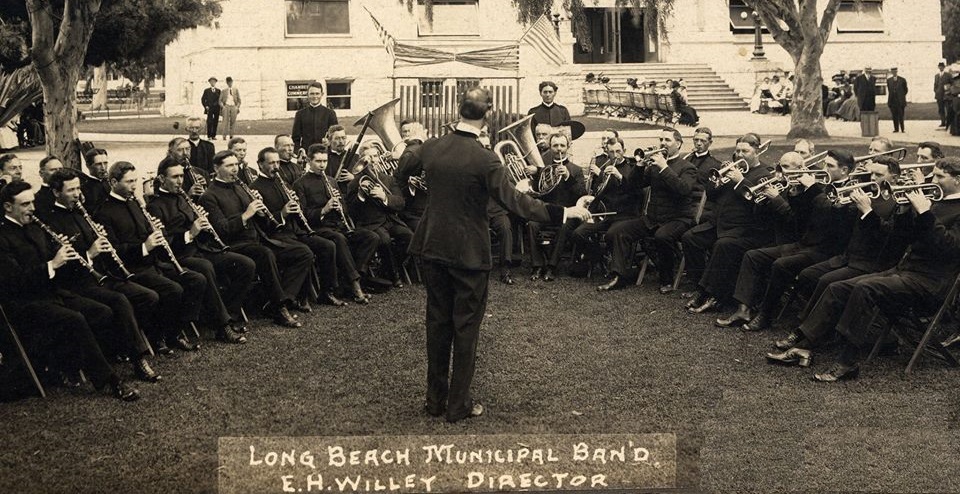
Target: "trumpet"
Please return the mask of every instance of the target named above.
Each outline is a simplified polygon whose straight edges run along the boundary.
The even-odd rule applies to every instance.
[[[239,187],[245,191],[252,201],[257,200],[263,202],[262,195],[257,191],[252,189],[240,180],[235,181]],[[258,214],[260,213],[267,218],[270,223],[274,226],[280,226],[280,223],[264,204],[262,209],[258,209]]]
[[[883,156],[889,156],[895,158],[898,162],[903,160],[905,157],[907,152],[905,148],[898,148],[888,151],[875,153],[858,157],[854,157],[854,162],[857,163],[866,162],[878,157]]]
[[[91,217],[86,209],[83,205],[82,196],[75,205],[83,217],[85,221],[97,237],[109,238],[104,226],[94,221]],[[110,253],[112,258],[120,271],[124,280],[128,280],[133,277],[132,273],[128,271],[115,249],[111,246]]]
[[[786,169],[781,165],[777,165],[776,169],[776,173],[788,179],[789,185],[799,185],[798,177],[804,175],[812,175],[816,182],[823,184],[829,184],[832,182],[832,178],[830,174],[827,170],[819,169],[800,168],[798,169]]]
[[[182,188],[178,189],[178,193],[190,207],[198,217],[202,219],[208,226],[205,230],[209,232],[212,236],[217,245],[218,250],[222,252],[230,248],[222,240],[215,228],[212,227],[209,222],[209,214],[202,206],[193,202],[185,191]]]
[[[69,238],[62,234],[57,233],[50,227],[34,216],[33,221],[37,223],[56,243],[62,247],[67,247],[73,250],[72,242],[76,235],[72,238]],[[93,276],[96,281],[97,285],[102,285],[107,278],[107,276],[97,271],[91,263],[81,255],[78,252],[78,257],[77,261]]]
[[[378,157],[377,161],[373,162],[374,170],[379,174],[392,175],[399,165],[398,160],[393,158],[392,151],[388,151],[384,145],[379,141],[373,140],[370,145],[378,149]]]
[[[146,206],[142,199],[135,195],[131,196],[138,206],[152,228],[151,233],[154,231],[158,231],[162,232],[163,226],[162,222],[147,211]],[[160,244],[166,252],[178,275],[183,275],[187,272],[181,265],[174,254],[171,246],[165,237],[161,236],[162,239]]]
[[[894,199],[897,204],[909,204],[910,200],[906,195],[914,191],[919,191],[927,198],[932,201],[941,201],[944,195],[942,188],[937,184],[928,183],[904,185],[894,185],[884,182],[880,187],[880,195],[884,200]]]
[[[790,187],[789,179],[778,173],[771,176],[763,180],[757,184],[747,189],[744,193],[745,198],[752,201],[757,204],[761,204],[769,198],[762,192],[768,187],[775,189],[779,194]]]
[[[330,183],[330,179],[324,172],[321,177],[325,186],[328,197],[335,200],[335,204],[333,207],[339,214],[348,232],[352,232],[355,230],[355,226],[351,218],[346,213],[343,208],[343,201],[342,196],[338,188]]]
[[[720,168],[711,170],[710,179],[714,184],[715,186],[719,187],[730,182],[730,178],[725,175],[735,168],[739,170],[741,174],[745,174],[749,172],[749,165],[745,160],[741,159],[736,161],[729,161],[722,163]]]
[[[864,193],[873,200],[881,196],[881,189],[878,183],[874,181],[868,182],[860,182],[849,185],[842,186],[838,186],[834,184],[828,185],[825,191],[826,198],[836,205],[845,205],[853,203],[850,195],[853,191],[858,190]]]

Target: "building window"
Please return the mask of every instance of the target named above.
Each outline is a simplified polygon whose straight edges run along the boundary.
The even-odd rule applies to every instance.
[[[314,82],[313,80],[296,80],[292,81],[285,81],[286,89],[286,107],[287,111],[296,111],[307,106],[308,105],[307,92],[310,84]]]
[[[480,22],[478,0],[436,0],[432,1],[433,9],[433,23],[428,22],[425,3],[419,0],[417,5],[418,23],[418,35],[423,36],[479,36],[479,26]]]
[[[286,0],[286,35],[295,35],[349,34],[349,17],[348,0]]]
[[[439,79],[420,79],[421,105],[422,108],[440,108],[442,105],[443,81]]]
[[[336,80],[326,80],[327,96],[326,98],[328,107],[335,110],[343,109],[347,110],[351,109],[351,91],[352,81]]]
[[[852,32],[867,33],[880,33],[884,32],[884,23],[881,0],[861,0],[858,5],[853,1],[842,1],[839,6],[836,19],[837,29],[838,33],[848,33]]]
[[[752,15],[753,10],[744,3],[743,0],[730,0],[729,5],[730,29],[733,34],[754,34],[755,28],[755,24]],[[770,33],[761,23],[761,32],[765,34]],[[746,13],[746,19],[741,15]]]

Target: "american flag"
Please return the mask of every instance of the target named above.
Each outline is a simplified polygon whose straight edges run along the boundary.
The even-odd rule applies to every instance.
[[[524,34],[520,39],[521,43],[527,43],[535,49],[545,59],[555,65],[562,65],[566,62],[562,51],[559,38],[557,34],[554,30],[553,24],[547,15],[543,14]]]
[[[370,15],[381,41],[384,45],[386,51],[390,54],[391,58],[395,58],[394,47],[395,49],[396,42],[392,35],[384,28],[369,10],[364,7]]]

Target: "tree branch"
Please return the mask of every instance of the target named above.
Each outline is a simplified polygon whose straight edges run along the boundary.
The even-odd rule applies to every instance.
[[[833,30],[833,23],[837,14],[840,0],[829,0],[823,14],[820,24],[819,33],[823,43],[826,43]]]
[[[31,42],[30,55],[38,70],[49,65],[54,62],[52,42],[55,38],[55,34],[49,2],[44,0],[27,0],[27,10],[28,16],[31,26]]]
[[[796,28],[788,26],[790,30],[785,30],[781,28],[778,20],[782,19],[783,13],[786,9],[773,3],[759,0],[744,0],[747,5],[758,13],[761,19],[775,40],[779,44],[796,60],[802,52],[803,40],[803,34],[798,25]],[[790,17],[796,22],[796,13],[790,13]]]

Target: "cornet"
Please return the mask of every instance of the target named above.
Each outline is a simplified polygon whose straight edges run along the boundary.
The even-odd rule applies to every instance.
[[[881,196],[881,190],[879,184],[873,181],[868,182],[861,182],[839,187],[836,185],[827,185],[825,192],[826,198],[836,205],[846,205],[852,203],[851,193],[856,190],[860,190],[873,200]]]
[[[657,154],[663,154],[664,157],[667,157],[667,149],[664,147],[649,147],[651,148],[641,149],[635,152],[634,157],[639,155],[642,159],[637,165],[643,166],[647,166],[653,164],[652,157]]]
[[[748,188],[744,193],[745,198],[752,201],[757,204],[761,204],[769,198],[763,192],[767,187],[771,187],[780,193],[789,188],[790,184],[787,178],[779,174],[776,174],[763,180],[758,184]]]
[[[924,174],[924,179],[928,180],[932,177],[935,164],[933,161],[928,163],[904,164],[891,167],[891,171],[897,174],[904,185],[908,185],[913,184],[912,175],[906,174],[912,170],[921,170],[922,173],[924,168],[930,168],[930,172]]]
[[[908,193],[919,190],[925,197],[932,201],[938,201],[942,200],[944,194],[942,188],[937,184],[928,183],[897,186],[884,182],[880,187],[880,194],[883,199],[887,200],[893,198],[897,204],[909,204],[910,200],[907,196]]]
[[[784,177],[788,180],[790,186],[796,185],[800,185],[798,178],[803,175],[812,175],[816,182],[823,184],[829,184],[832,182],[832,178],[828,171],[821,169],[810,169],[806,168],[792,169],[786,169],[781,165],[777,165],[776,169],[776,173]]]
[[[711,171],[710,180],[718,187],[726,184],[730,182],[730,178],[725,175],[735,168],[745,175],[749,172],[749,165],[745,160],[741,159],[736,161],[730,161],[724,162],[720,168]]]

